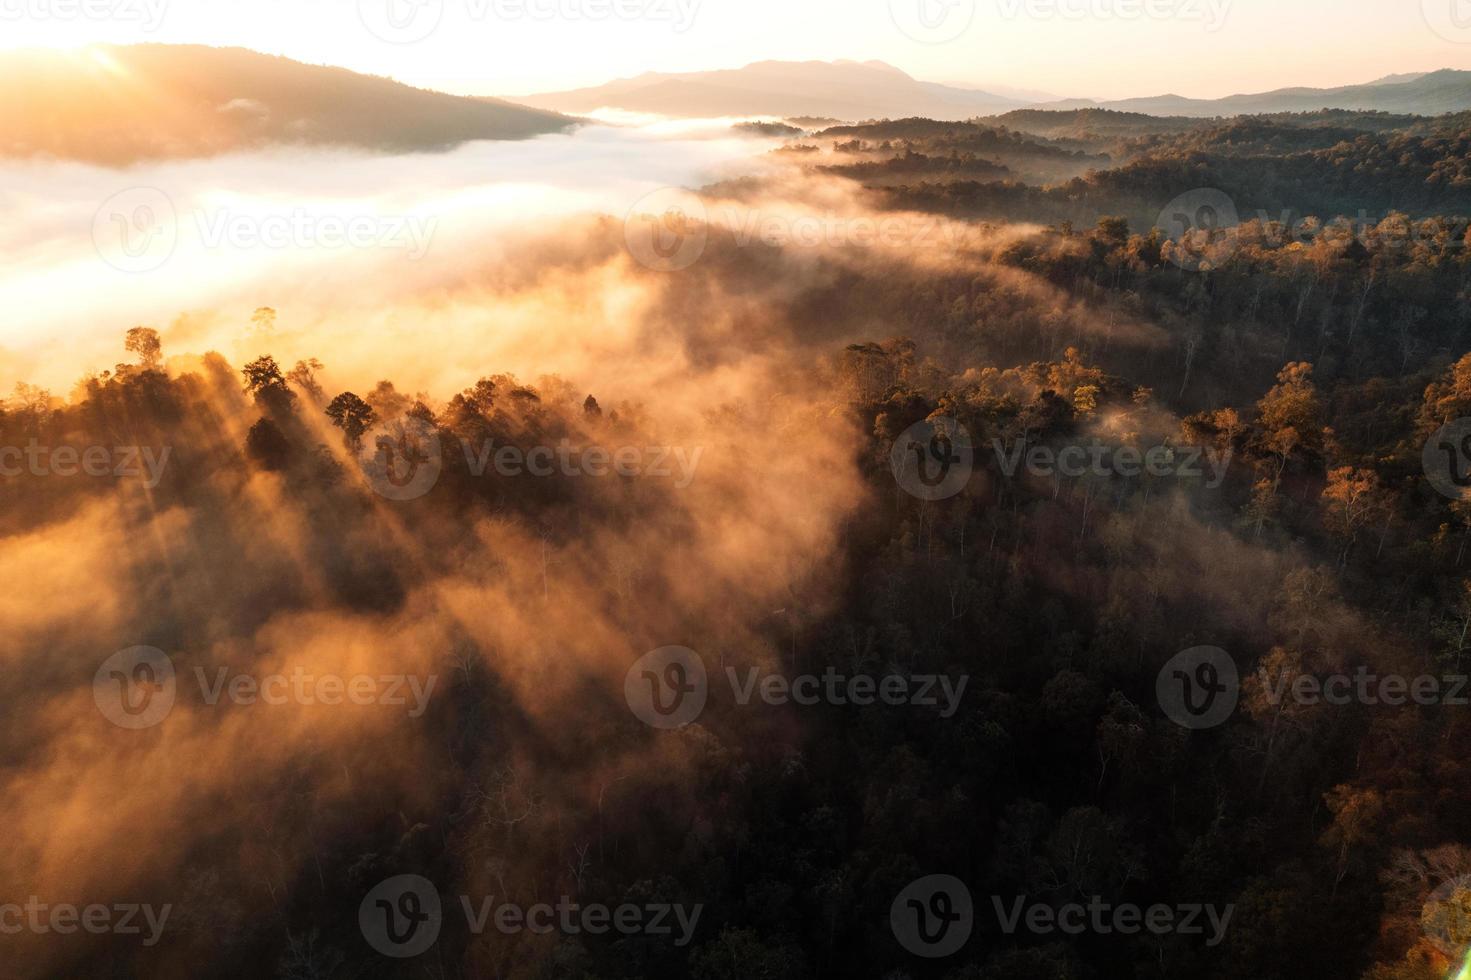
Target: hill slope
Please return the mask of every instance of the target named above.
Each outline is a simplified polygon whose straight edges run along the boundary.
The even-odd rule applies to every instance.
[[[392,152],[439,149],[476,139],[519,139],[564,129],[574,123],[561,115],[497,100],[464,98],[410,87],[388,79],[358,74],[345,69],[310,65],[237,48],[153,44],[122,47],[102,46],[71,52],[23,51],[0,54],[0,156],[44,155],[119,166],[144,159],[203,156],[277,143],[345,146]]]

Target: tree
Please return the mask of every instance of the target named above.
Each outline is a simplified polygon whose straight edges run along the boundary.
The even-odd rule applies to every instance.
[[[483,416],[488,418],[493,409],[498,385],[494,379],[488,378],[480,378],[473,387],[465,390],[463,394],[464,399],[472,408]]]
[[[332,423],[343,430],[347,447],[355,454],[361,447],[362,436],[377,419],[374,409],[351,391],[337,395],[327,406],[325,413]]]
[[[299,360],[286,376],[286,380],[305,391],[313,401],[320,401],[323,394],[323,389],[321,385],[316,379],[315,374],[323,368],[322,363],[314,357],[304,360]]]
[[[1277,377],[1278,383],[1258,403],[1258,423],[1262,431],[1262,444],[1278,461],[1272,483],[1275,492],[1290,457],[1299,449],[1316,452],[1322,448],[1321,407],[1311,378],[1313,366],[1305,361],[1286,364]]]
[[[1077,387],[1073,393],[1073,401],[1075,409],[1080,416],[1090,416],[1098,410],[1099,386],[1089,384]]]
[[[270,334],[274,332],[277,315],[277,311],[270,307],[259,307],[252,313],[251,320],[252,332],[259,338]]]
[[[289,389],[277,364],[271,356],[266,355],[248,363],[243,369],[246,383],[244,388],[259,401],[275,409],[288,408],[295,401],[295,396]]]
[[[1243,508],[1240,525],[1253,528],[1253,539],[1259,539],[1264,525],[1277,522],[1281,509],[1281,504],[1276,494],[1273,482],[1263,478],[1255,481],[1250,499]]]
[[[373,409],[379,419],[393,419],[405,415],[413,404],[413,399],[399,392],[391,381],[381,379],[364,399]]]
[[[699,980],[793,980],[806,974],[802,953],[797,949],[787,945],[775,946],[770,937],[748,930],[725,927],[717,938],[703,945],[691,958],[691,975]]]
[[[1097,788],[1102,789],[1111,762],[1117,760],[1126,772],[1133,769],[1146,742],[1146,720],[1140,710],[1121,693],[1115,690],[1109,696],[1107,712],[1096,728],[1096,744],[1100,767]]]
[[[267,418],[260,418],[247,432],[246,447],[247,455],[262,468],[269,471],[277,471],[285,469],[289,463],[292,448],[289,442],[276,424]]]
[[[1388,493],[1380,486],[1377,474],[1373,471],[1344,465],[1329,472],[1328,481],[1320,497],[1324,504],[1323,521],[1328,530],[1344,542],[1339,565],[1345,562],[1361,528],[1374,522],[1386,520],[1390,512]]]
[[[53,396],[49,390],[23,382],[17,382],[13,390],[12,397],[13,403],[7,407],[25,420],[28,431],[33,431],[51,420],[54,414],[53,407]]]
[[[325,980],[333,974],[346,958],[341,950],[326,944],[319,945],[320,939],[319,930],[314,929],[303,935],[294,934],[287,929],[287,947],[280,957],[277,976],[282,980]]]
[[[1292,686],[1304,672],[1301,653],[1276,645],[1262,658],[1256,671],[1247,675],[1241,682],[1242,703],[1245,710],[1257,723],[1266,725],[1265,742],[1262,748],[1262,761],[1257,786],[1258,796],[1264,787],[1282,738],[1288,731],[1303,728],[1310,709],[1297,701],[1290,694]]]
[[[1430,383],[1425,390],[1417,426],[1420,436],[1425,436],[1457,418],[1471,416],[1471,353],[1467,353],[1447,369],[1439,379]]]
[[[1352,867],[1353,851],[1372,841],[1384,816],[1385,809],[1383,797],[1378,790],[1341,784],[1324,795],[1324,801],[1334,817],[1333,823],[1320,837],[1319,843],[1334,854],[1335,867],[1334,892]]]
[[[1121,246],[1129,241],[1129,227],[1127,218],[1118,216],[1103,216],[1098,219],[1094,234],[1097,239],[1111,246]]]
[[[145,370],[156,370],[161,360],[161,342],[157,331],[149,327],[137,326],[128,330],[125,336],[125,351],[138,354],[141,367]]]

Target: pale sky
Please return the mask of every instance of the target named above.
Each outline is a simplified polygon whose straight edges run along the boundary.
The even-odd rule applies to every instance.
[[[1386,74],[1471,66],[1471,4],[1466,0],[0,0],[0,48],[150,41],[243,46],[308,62],[332,64],[451,92],[508,96],[590,85],[645,72],[737,67],[761,59],[881,59],[923,80],[1043,90],[1060,96],[1110,99],[1167,93],[1205,98],[1295,85],[1328,86],[1368,81]]]

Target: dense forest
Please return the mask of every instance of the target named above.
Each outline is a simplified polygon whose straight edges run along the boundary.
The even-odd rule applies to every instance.
[[[794,135],[786,172],[706,188],[712,202],[848,193],[867,218],[938,219],[967,233],[929,249],[776,245],[711,224],[700,261],[668,274],[630,260],[619,221],[587,221],[570,251],[551,232],[529,233],[524,255],[556,275],[597,268],[655,297],[628,350],[682,365],[690,386],[639,390],[598,376],[517,378],[469,350],[435,352],[474,375],[461,391],[404,391],[392,376],[349,386],[333,376],[331,356],[281,363],[265,341],[247,362],[171,348],[169,325],[118,324],[121,362],[61,394],[21,385],[0,409],[0,446],[149,447],[170,452],[156,479],[56,479],[24,470],[0,479],[7,594],[48,594],[45,604],[4,600],[14,648],[0,810],[13,834],[0,873],[23,896],[63,881],[80,894],[174,905],[164,940],[14,937],[20,976],[162,976],[392,977],[1056,980],[1175,977],[1430,980],[1456,974],[1471,937],[1426,915],[1471,863],[1471,730],[1464,704],[1283,699],[1281,683],[1355,673],[1465,679],[1471,614],[1471,503],[1436,479],[1442,427],[1471,415],[1471,198],[1465,121],[1346,113],[1182,121],[1029,115],[1016,128],[911,120]],[[303,663],[319,671],[397,670],[437,679],[424,712],[211,708],[190,685],[194,672],[286,670]],[[700,907],[690,935],[472,929],[457,898]],[[140,643],[167,652],[180,678],[174,712],[156,728],[122,732],[97,715],[88,683],[105,656]],[[1012,897],[1056,908],[1089,901],[1230,909],[1220,933],[1007,930]],[[942,679],[948,703],[743,703],[722,678],[745,672]],[[419,874],[442,893],[444,917],[432,950],[394,960],[365,943],[359,908],[377,884]],[[630,712],[624,679],[639,657],[673,644],[698,652],[712,679],[697,720],[661,729]],[[970,940],[945,957],[917,956],[890,927],[896,895],[936,873],[960,879],[974,900]],[[1161,707],[1159,679],[1175,656],[1202,645],[1226,650],[1240,674],[1239,705],[1220,725],[1192,730]],[[477,446],[525,457],[555,446],[659,449],[696,467],[530,475],[485,468]],[[968,434],[965,478],[945,495],[917,493],[894,464],[907,434],[928,422]],[[1046,472],[1007,461],[1078,446],[1212,461],[1193,470]],[[1204,188],[1233,200],[1240,222],[1172,231],[1157,222],[1172,200]],[[386,450],[436,465],[432,489],[394,501],[363,464]],[[500,288],[532,289],[510,270]]]

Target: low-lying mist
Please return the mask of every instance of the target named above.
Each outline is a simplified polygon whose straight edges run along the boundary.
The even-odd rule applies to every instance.
[[[119,325],[149,324],[178,337],[171,347],[234,353],[255,309],[270,306],[298,330],[334,317],[391,320],[396,309],[494,274],[518,240],[575,216],[624,215],[645,194],[667,186],[698,186],[770,146],[772,141],[736,138],[725,125],[671,135],[655,127],[582,126],[572,133],[521,141],[476,142],[444,153],[391,156],[291,149],[110,169],[49,161],[8,162],[0,166],[0,249],[9,259],[0,274],[0,301],[9,312],[0,326],[0,389],[21,381],[65,387],[84,369],[109,369]],[[389,351],[380,364],[402,364],[404,358]]]

